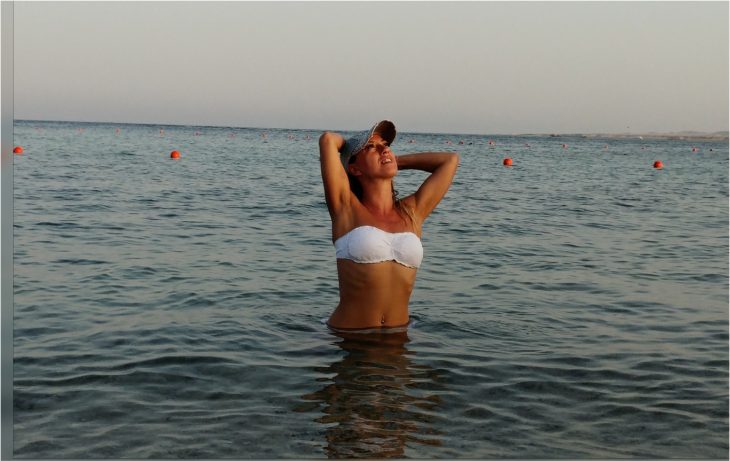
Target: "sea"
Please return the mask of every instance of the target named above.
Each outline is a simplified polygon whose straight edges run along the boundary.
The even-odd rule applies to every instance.
[[[400,332],[343,333],[332,331],[323,323],[338,303],[336,261],[318,161],[319,130],[15,121],[13,142],[25,151],[13,157],[13,454],[19,458],[182,458],[189,459],[446,458],[728,458],[728,143],[685,140],[401,132],[392,147],[396,154],[430,151],[459,152],[461,161],[452,187],[423,227],[424,255],[410,303],[411,326]],[[394,180],[401,197],[413,193],[428,173],[405,170]]]

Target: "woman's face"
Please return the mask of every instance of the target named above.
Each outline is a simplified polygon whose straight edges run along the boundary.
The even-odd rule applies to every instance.
[[[396,159],[390,148],[389,144],[378,134],[374,134],[368,141],[366,145],[351,160],[349,169],[350,173],[356,176],[366,175],[376,177],[384,177],[391,178],[397,174],[397,166]]]

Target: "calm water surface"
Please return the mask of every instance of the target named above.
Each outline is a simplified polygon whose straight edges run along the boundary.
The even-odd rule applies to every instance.
[[[252,458],[399,457],[422,458],[728,457],[728,143],[567,138],[400,134],[393,148],[398,153],[434,150],[459,151],[462,161],[452,188],[424,227],[424,257],[410,307],[417,324],[402,334],[335,335],[321,323],[339,301],[335,260],[319,171],[316,131],[32,122],[16,122],[14,143],[26,149],[14,158],[14,449],[16,457],[87,458]],[[395,181],[402,196],[413,192],[426,174],[404,170]],[[500,166],[507,155],[515,160],[512,169]],[[180,161],[167,158],[174,148],[182,153]],[[653,160],[663,160],[664,170],[652,169]]]

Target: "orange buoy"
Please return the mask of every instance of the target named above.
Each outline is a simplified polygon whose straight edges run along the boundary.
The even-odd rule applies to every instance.
[[[180,154],[179,151],[175,150],[171,152],[170,157],[170,158],[175,159],[176,159],[180,158]]]
[[[503,161],[503,165],[506,166],[512,166],[513,162],[511,158],[505,158]]]
[[[17,146],[13,149],[13,153],[16,154],[22,154],[23,152],[23,148],[21,146]]]
[[[662,169],[663,167],[663,163],[660,161],[655,161],[653,165],[654,168],[658,169]]]

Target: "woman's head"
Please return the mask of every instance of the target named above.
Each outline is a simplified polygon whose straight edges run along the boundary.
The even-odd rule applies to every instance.
[[[390,151],[389,147],[396,137],[396,130],[392,121],[384,120],[377,123],[370,129],[356,134],[347,139],[341,149],[341,161],[349,179],[351,191],[362,201],[363,190],[360,178],[364,179],[363,174],[367,175],[384,169],[377,166],[377,153],[382,153],[386,146],[392,160],[393,165],[397,174],[397,165],[395,165],[395,158]]]
[[[396,175],[398,170],[395,156],[390,149],[390,142],[382,137],[379,133],[374,133],[362,147],[349,158],[346,166],[346,170],[349,175],[366,180],[371,178],[380,179],[389,179]]]
[[[361,152],[370,141],[373,136],[377,135],[389,145],[392,144],[396,136],[396,130],[394,124],[387,119],[375,124],[371,129],[360,132],[346,140],[341,150],[341,160],[344,167],[347,171],[350,158]]]

